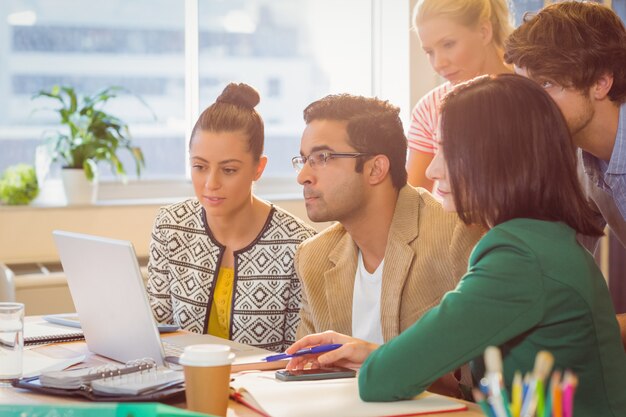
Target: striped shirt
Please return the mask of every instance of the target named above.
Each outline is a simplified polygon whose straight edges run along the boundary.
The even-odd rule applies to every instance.
[[[411,124],[407,136],[409,149],[434,155],[438,147],[437,142],[439,123],[439,107],[442,99],[445,94],[452,90],[453,86],[449,81],[435,88],[421,98],[413,110],[411,117]]]

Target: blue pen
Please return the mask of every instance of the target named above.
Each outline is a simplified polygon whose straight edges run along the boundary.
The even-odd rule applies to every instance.
[[[312,347],[299,350],[292,354],[288,354],[284,353],[268,356],[263,359],[264,361],[271,362],[305,355],[310,354],[321,353],[331,351],[336,349],[342,346],[342,344],[328,344],[324,345],[320,345]]]

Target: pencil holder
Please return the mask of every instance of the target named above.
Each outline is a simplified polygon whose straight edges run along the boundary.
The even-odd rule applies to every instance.
[[[504,385],[502,375],[502,360],[500,350],[496,347],[489,347],[484,351],[486,374],[480,382],[480,389],[474,387],[473,392],[475,401],[479,404],[485,416],[490,417],[573,417],[574,396],[578,381],[576,375],[570,371],[554,370],[550,376],[554,362],[553,355],[546,351],[539,351],[536,357],[534,369],[523,377],[520,371],[515,372],[510,396]]]

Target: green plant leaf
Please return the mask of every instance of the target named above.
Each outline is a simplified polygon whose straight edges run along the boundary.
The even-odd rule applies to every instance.
[[[93,181],[96,176],[97,172],[97,164],[93,159],[89,158],[84,160],[82,167],[84,169],[85,173],[86,176],[89,181]]]
[[[141,169],[145,168],[145,161],[143,153],[139,147],[131,147],[131,152],[135,161],[136,169],[136,173],[137,177],[140,177]]]
[[[132,138],[127,124],[119,118],[101,109],[109,100],[117,97],[122,93],[132,95],[140,101],[151,113],[156,120],[156,115],[142,98],[121,87],[113,86],[102,89],[91,95],[83,95],[70,86],[61,86],[55,85],[49,90],[42,90],[34,95],[33,99],[44,97],[53,98],[59,102],[60,106],[54,110],[59,114],[60,123],[65,129],[47,135],[45,140],[48,144],[53,161],[62,160],[66,166],[84,168],[88,178],[92,180],[97,171],[97,161],[105,161],[111,166],[113,173],[125,179],[126,170],[118,156],[119,150],[124,149],[130,152],[136,165],[136,171],[138,178],[145,165],[144,156],[140,149],[132,144]]]
[[[77,95],[75,91],[72,87],[63,86],[62,88],[61,86],[61,91],[65,92],[69,100],[69,104],[68,111],[70,113],[75,113],[77,109],[78,104],[78,100]]]

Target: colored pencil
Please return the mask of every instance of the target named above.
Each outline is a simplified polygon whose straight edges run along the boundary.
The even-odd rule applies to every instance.
[[[563,408],[563,417],[573,417],[573,413],[574,393],[577,386],[578,381],[576,376],[569,370],[565,372],[563,379],[563,392],[562,396]]]
[[[511,411],[512,417],[520,417],[521,408],[522,402],[522,394],[523,388],[521,372],[516,370],[513,380],[512,385]]]
[[[551,378],[551,384],[550,386],[552,394],[552,417],[563,417],[562,410],[562,402],[561,379],[561,371],[555,371]]]
[[[494,417],[494,413],[493,415],[490,405],[487,402],[484,395],[479,389],[473,388],[472,391],[474,398],[476,402],[481,408],[483,412],[486,417]]]

